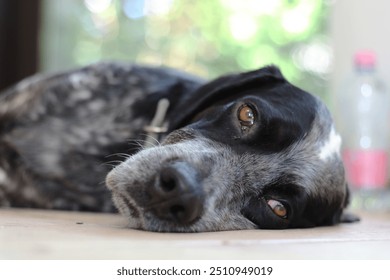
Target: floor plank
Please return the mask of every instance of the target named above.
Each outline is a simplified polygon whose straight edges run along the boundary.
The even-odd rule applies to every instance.
[[[157,233],[128,229],[125,221],[120,215],[20,209],[0,209],[0,259],[390,259],[390,213],[361,213],[362,219],[359,223],[309,229],[273,230],[255,230],[197,233]]]

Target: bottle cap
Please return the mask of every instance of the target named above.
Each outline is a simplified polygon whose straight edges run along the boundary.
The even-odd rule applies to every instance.
[[[376,61],[376,56],[375,52],[367,50],[363,51],[360,51],[355,54],[354,58],[355,66],[363,68],[371,68],[375,67]]]

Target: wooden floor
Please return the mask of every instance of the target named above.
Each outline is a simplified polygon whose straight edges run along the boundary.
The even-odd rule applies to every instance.
[[[133,230],[126,228],[126,222],[121,216],[113,214],[101,214],[29,210],[1,209],[0,214],[0,259],[275,259],[390,259],[390,213],[384,214],[361,214],[362,221],[355,224],[345,224],[337,226],[311,229],[283,230],[255,230],[186,234],[170,233],[156,233]]]

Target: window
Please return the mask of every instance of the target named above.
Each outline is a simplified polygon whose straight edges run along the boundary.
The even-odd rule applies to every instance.
[[[47,71],[60,70],[83,65],[103,60],[116,60],[168,66],[184,70],[208,78],[212,78],[225,73],[256,69],[267,64],[275,64],[279,66],[286,77],[294,83],[322,97],[326,94],[328,74],[331,70],[332,54],[326,34],[326,20],[329,8],[326,0],[200,0],[196,1],[182,0],[72,0],[65,1],[55,0],[42,0],[43,14],[41,34],[41,70]]]

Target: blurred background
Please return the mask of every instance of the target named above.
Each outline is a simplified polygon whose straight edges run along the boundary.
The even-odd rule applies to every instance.
[[[202,0],[194,1],[180,0],[0,0],[0,36],[1,40],[0,57],[1,64],[0,87],[4,88],[26,76],[38,72],[53,72],[80,66],[103,60],[116,60],[174,67],[208,78],[212,78],[225,73],[258,68],[267,64],[277,64],[291,81],[325,98],[329,84],[329,75],[332,70],[333,52],[329,34],[329,17],[335,1],[323,0]]]
[[[175,67],[210,79],[225,73],[258,68],[267,64],[276,64],[281,68],[285,76],[295,84],[321,97],[329,104],[331,93],[339,82],[339,77],[350,69],[353,53],[360,48],[374,49],[378,53],[379,67],[390,69],[390,45],[385,28],[389,20],[386,14],[390,7],[390,2],[382,0],[230,0],[27,0],[0,0],[0,90],[33,73],[60,71],[104,60],[116,60]]]

